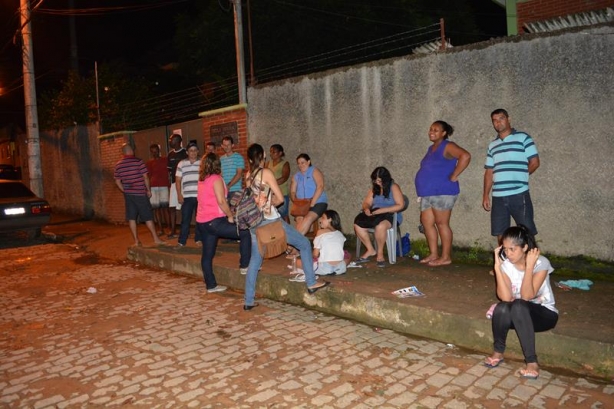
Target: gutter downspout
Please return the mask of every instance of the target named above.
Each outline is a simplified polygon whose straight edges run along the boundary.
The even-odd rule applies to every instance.
[[[517,6],[517,0],[505,0],[506,15],[507,31],[507,35],[510,36],[518,35],[518,29]]]

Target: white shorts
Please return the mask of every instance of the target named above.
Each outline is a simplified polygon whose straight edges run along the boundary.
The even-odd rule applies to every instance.
[[[152,196],[151,194],[150,201],[153,209],[155,209],[169,206],[169,188],[164,186],[160,187],[152,187],[151,190]]]
[[[175,183],[172,183],[170,188],[169,203],[169,207],[178,209],[179,210],[181,209],[181,205],[178,201],[178,197]]]

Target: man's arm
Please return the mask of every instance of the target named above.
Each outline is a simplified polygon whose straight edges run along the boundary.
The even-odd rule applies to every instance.
[[[124,189],[120,179],[114,179],[116,184],[119,188],[121,192],[124,192]]]
[[[237,182],[241,180],[243,173],[243,169],[239,168],[238,167],[235,175],[231,180],[228,185],[228,187],[230,187],[237,183]]]
[[[536,170],[538,169],[540,165],[540,161],[538,156],[535,156],[530,159],[529,158],[528,167],[528,171],[530,175]]]
[[[177,193],[178,203],[183,204],[182,185],[182,176],[176,176],[175,179],[175,186]]]
[[[147,196],[150,197],[152,196],[150,185],[150,181],[149,177],[147,173],[146,172],[143,176],[144,183],[146,187],[147,192]]]
[[[490,211],[491,209],[490,196],[490,192],[492,188],[493,184],[493,168],[487,169],[489,168],[485,169],[483,187],[483,207],[486,211]]]

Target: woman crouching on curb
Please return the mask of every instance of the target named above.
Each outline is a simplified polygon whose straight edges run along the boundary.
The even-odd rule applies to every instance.
[[[525,358],[526,367],[519,372],[521,377],[535,379],[539,376],[539,369],[535,347],[535,333],[550,330],[557,324],[558,315],[549,278],[554,269],[547,258],[541,256],[533,235],[522,225],[507,228],[502,237],[502,245],[495,250],[495,262],[494,266],[497,297],[502,301],[495,307],[492,318],[492,327],[494,343],[494,353],[483,362],[489,368],[497,367],[502,361],[509,329],[515,329]]]
[[[244,310],[248,311],[259,305],[254,302],[257,276],[263,260],[258,248],[256,233],[257,228],[280,219],[279,213],[276,207],[282,204],[284,199],[274,174],[270,169],[263,169],[265,159],[264,148],[258,144],[253,144],[246,150],[249,163],[249,170],[245,176],[246,186],[251,189],[254,196],[259,199],[265,196],[266,200],[263,204],[256,201],[263,212],[263,220],[259,225],[250,229],[252,246],[251,251],[251,256],[247,273],[245,287],[245,299]],[[299,250],[304,266],[305,280],[308,292],[312,294],[330,284],[330,282],[317,282],[313,267],[313,262],[310,241],[287,223],[281,219],[286,236],[287,243]],[[251,174],[257,175],[251,182]],[[261,194],[269,191],[273,194]]]

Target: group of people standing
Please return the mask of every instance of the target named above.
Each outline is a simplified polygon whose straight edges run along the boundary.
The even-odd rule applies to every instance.
[[[310,294],[329,285],[328,281],[319,281],[317,277],[345,273],[347,261],[343,249],[344,240],[339,215],[329,208],[322,171],[312,166],[310,156],[302,152],[297,158],[298,172],[291,178],[290,164],[284,159],[284,148],[278,144],[270,146],[268,162],[263,146],[254,143],[247,149],[248,169],[241,155],[233,151],[234,142],[231,137],[224,138],[221,145],[225,154],[218,158],[213,144],[200,159],[196,141],[191,141],[183,150],[180,135],[170,136],[171,151],[166,159],[166,169],[169,173],[170,197],[164,197],[161,151],[157,145],[151,145],[152,160],[145,166],[134,160],[134,152],[127,144],[123,149],[124,157],[116,169],[116,181],[126,198],[126,214],[136,244],[140,245],[136,231],[136,214],[144,219],[156,243],[161,243],[145,203],[132,197],[136,191],[151,199],[151,204],[158,212],[159,232],[162,232],[165,208],[169,209],[169,239],[175,235],[175,209],[181,209],[183,218],[177,246],[185,246],[193,214],[196,210],[195,242],[203,247],[201,261],[205,283],[209,292],[225,291],[226,287],[217,284],[212,268],[218,238],[240,240],[240,270],[246,277],[244,310],[255,308],[255,284],[263,259],[258,249],[255,229],[281,219],[288,244],[300,254],[307,289]],[[496,367],[502,362],[507,332],[516,329],[528,365],[520,375],[534,379],[539,375],[535,347],[535,332],[553,329],[558,318],[548,277],[553,270],[548,260],[539,254],[534,237],[537,233],[529,190],[529,175],[539,167],[539,158],[533,138],[511,127],[509,115],[504,109],[491,112],[491,119],[498,136],[490,143],[484,168],[483,208],[491,213],[491,233],[498,238],[494,267],[497,297],[502,301],[493,309],[492,322],[495,353],[484,362],[487,367]],[[454,133],[453,127],[444,121],[435,121],[429,128],[428,136],[431,143],[415,177],[415,188],[420,201],[421,220],[430,252],[420,262],[432,267],[450,265],[453,234],[449,224],[452,210],[460,192],[458,178],[471,162],[471,154],[449,139]],[[397,213],[397,223],[403,222],[401,212],[407,205],[404,195],[387,168],[378,166],[371,174],[371,186],[363,201],[361,211],[354,221],[354,231],[365,247],[365,252],[355,262],[366,263],[374,256],[378,267],[386,266],[383,252],[387,232],[393,225],[393,213]],[[259,225],[244,230],[238,229],[228,202],[230,195],[246,187],[256,197],[265,198],[257,202],[264,216]],[[295,216],[296,228],[289,224],[290,204],[300,199],[308,200],[308,211]],[[305,235],[317,220],[320,229],[314,240],[314,250]],[[368,234],[372,228],[377,246],[372,244]],[[510,216],[518,226],[510,227]],[[151,189],[147,174],[151,174]],[[319,263],[312,263],[315,255]]]

